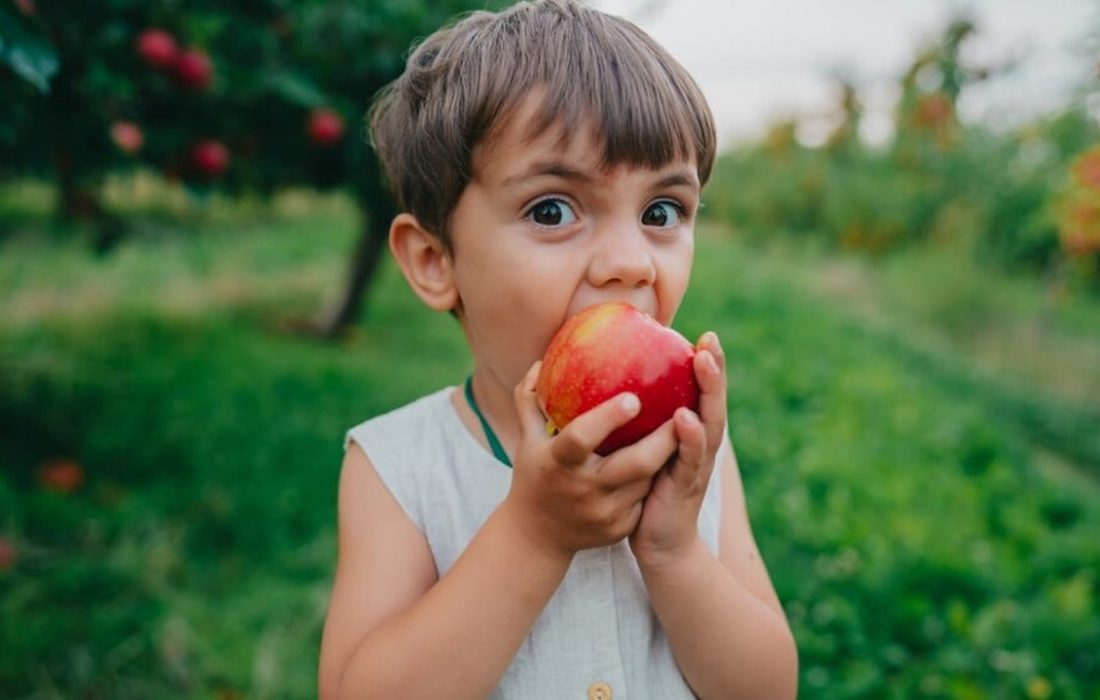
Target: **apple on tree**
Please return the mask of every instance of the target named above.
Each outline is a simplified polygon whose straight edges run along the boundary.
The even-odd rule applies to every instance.
[[[39,468],[39,480],[44,489],[58,493],[65,494],[74,492],[84,484],[86,477],[83,467],[73,460],[64,458],[48,460]]]
[[[3,573],[12,568],[17,560],[17,551],[13,543],[4,537],[0,537],[0,573]]]
[[[214,139],[209,139],[193,144],[189,154],[189,161],[194,170],[206,179],[211,180],[220,177],[228,168],[230,159],[228,150],[224,144]]]
[[[700,392],[693,365],[695,348],[686,338],[630,304],[611,302],[589,307],[566,321],[552,339],[544,356],[537,382],[536,392],[542,409],[553,429],[563,429],[572,419],[623,392],[633,392],[641,401],[641,411],[631,420],[611,433],[598,447],[596,453],[604,455],[640,440],[673,416],[680,406],[698,411]]]
[[[307,123],[307,133],[310,140],[313,144],[322,147],[330,146],[338,142],[344,134],[345,126],[343,118],[336,112],[330,109],[320,108],[310,111]]]
[[[173,73],[178,83],[186,89],[194,91],[203,90],[210,85],[212,78],[212,62],[206,53],[198,49],[189,49],[179,54],[172,67]]]
[[[111,126],[110,133],[112,139],[119,149],[126,153],[131,155],[136,153],[141,150],[144,142],[144,136],[142,130],[135,123],[128,121],[117,121]]]
[[[179,51],[176,41],[170,33],[161,29],[150,28],[142,31],[138,36],[136,43],[137,52],[143,61],[148,65],[155,68],[165,70],[171,69],[176,62]]]

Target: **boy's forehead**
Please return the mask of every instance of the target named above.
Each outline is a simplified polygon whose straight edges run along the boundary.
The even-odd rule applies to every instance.
[[[576,124],[567,124],[560,120],[553,120],[544,126],[545,119],[540,110],[541,103],[537,95],[529,95],[503,117],[490,133],[475,149],[472,161],[473,179],[485,183],[499,186],[529,173],[534,167],[551,163],[564,164],[571,170],[589,173],[611,171],[604,162],[604,137],[591,118]],[[680,165],[688,165],[694,171],[694,163],[686,161]]]
[[[541,129],[544,118],[540,111],[541,103],[537,96],[530,95],[501,117],[500,121],[476,148],[472,165],[476,179],[500,183],[515,174],[526,170],[531,162],[554,160],[568,162],[579,168],[593,169],[599,165],[602,148],[602,138],[590,121],[568,128],[562,121],[555,120]]]

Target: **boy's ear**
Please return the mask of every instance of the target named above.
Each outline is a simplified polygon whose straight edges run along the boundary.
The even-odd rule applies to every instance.
[[[437,311],[450,311],[457,305],[458,295],[454,281],[451,259],[441,239],[426,230],[412,214],[405,212],[395,217],[389,230],[389,244],[391,251],[411,288],[426,305]]]

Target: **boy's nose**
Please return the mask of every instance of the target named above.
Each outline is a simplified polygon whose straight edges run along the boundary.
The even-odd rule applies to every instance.
[[[625,223],[607,227],[596,238],[596,244],[589,266],[589,282],[598,287],[616,284],[631,287],[651,285],[655,280],[656,268],[648,240],[638,224]]]

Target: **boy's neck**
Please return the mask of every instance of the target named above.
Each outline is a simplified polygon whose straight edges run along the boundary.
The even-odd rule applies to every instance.
[[[512,389],[506,389],[487,372],[475,370],[472,379],[473,394],[478,408],[510,458],[514,456],[520,433],[519,423],[514,404]],[[486,449],[490,449],[489,442],[481,423],[467,403],[461,390],[455,392],[452,399],[466,427]]]

